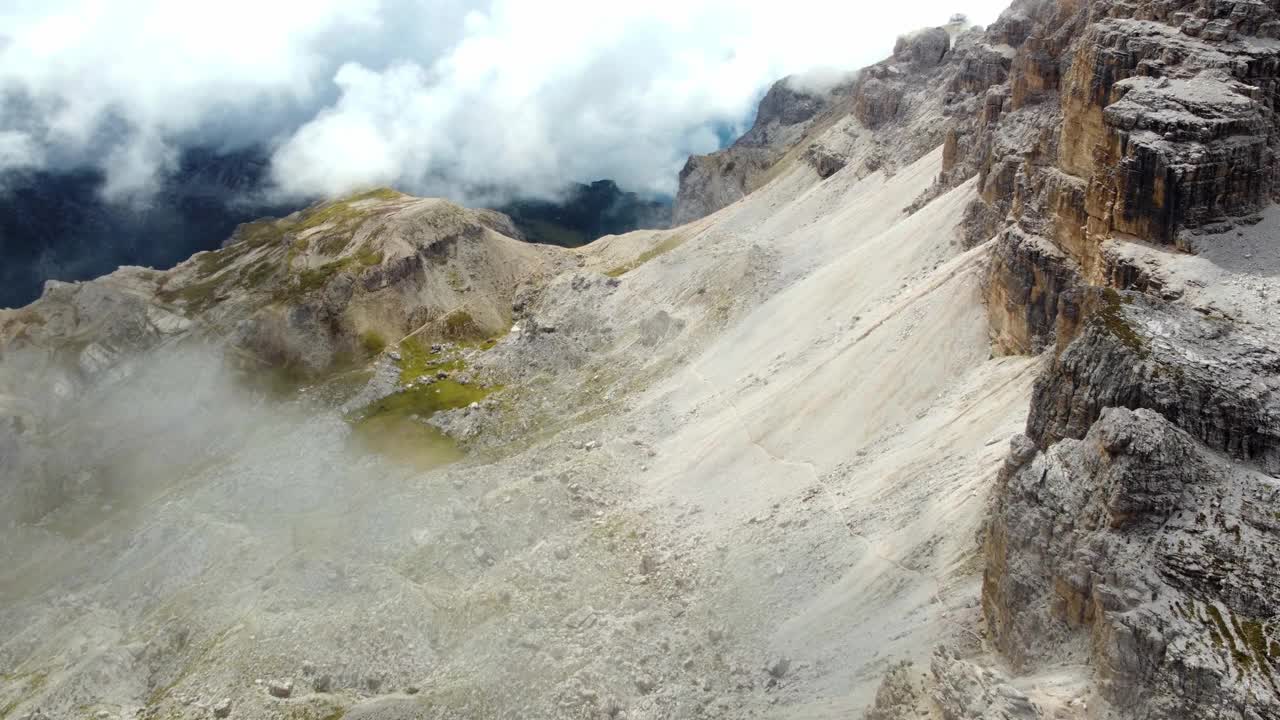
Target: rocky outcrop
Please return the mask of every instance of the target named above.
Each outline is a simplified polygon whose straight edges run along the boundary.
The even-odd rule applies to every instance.
[[[1257,465],[1269,472],[1280,473],[1280,355],[1266,342],[1226,319],[1207,317],[1186,308],[1141,296],[1108,290],[1096,293],[1092,312],[1081,333],[1037,381],[1027,432],[1042,449],[1064,438],[1082,438],[1107,407],[1148,408],[1160,413],[1209,448]]]
[[[1277,147],[1275,7],[1258,2],[1101,2],[1018,4],[998,25],[1015,51],[1006,84],[988,87],[986,96],[1003,98],[998,114],[985,109],[955,122],[943,184],[977,172],[985,212],[971,211],[976,228],[998,213],[1008,223],[994,247],[987,294],[994,348],[1002,352],[1054,351],[1035,387],[1026,436],[1018,438],[1000,475],[985,545],[984,611],[991,639],[1020,672],[1030,672],[1070,655],[1088,657],[1100,696],[1125,718],[1259,718],[1280,716],[1276,677],[1280,655],[1274,624],[1280,613],[1280,578],[1265,560],[1280,542],[1280,526],[1267,506],[1280,490],[1271,474],[1280,473],[1280,356],[1274,352],[1274,328],[1181,303],[1156,272],[1128,261],[1109,244],[1135,242],[1190,250],[1186,232],[1257,210],[1273,200]],[[973,67],[956,89],[980,87]]]
[[[813,181],[823,180],[851,165],[861,175],[907,165],[938,146],[945,130],[937,121],[943,98],[934,86],[952,84],[956,56],[967,24],[958,22],[945,27],[927,28],[898,39],[893,56],[838,81],[788,77],[775,84],[761,101],[753,127],[728,148],[715,153],[690,157],[680,174],[673,224],[686,224],[739,200],[799,162],[811,169]],[[987,71],[976,58],[970,65],[973,73],[981,75]],[[975,52],[967,40],[961,56],[967,59]]]
[[[759,180],[802,136],[815,117],[827,107],[831,99],[829,93],[806,89],[795,78],[784,78],[773,85],[760,102],[753,126],[730,147],[712,154],[690,156],[679,176],[679,187],[673,212],[673,225],[682,225],[710,214],[740,199],[755,189]]]
[[[1060,316],[1065,319],[1078,313],[1075,298],[1071,290],[1079,286],[1079,277],[1073,263],[1054,244],[1039,236],[1026,234],[1012,227],[1001,236],[992,254],[987,301],[993,348],[1003,354],[1039,353],[1054,344]]]
[[[679,175],[679,188],[673,212],[673,225],[678,226],[704,217],[739,200],[753,190],[755,181],[764,175],[777,159],[779,154],[767,148],[734,147],[714,154],[690,156]]]
[[[1275,626],[1280,577],[1271,559],[1280,547],[1280,523],[1269,508],[1280,489],[1275,479],[1223,460],[1153,410],[1106,409],[1082,440],[1064,440],[1037,454],[1028,440],[1020,441],[1001,486],[986,542],[988,562],[984,583],[984,607],[991,635],[1002,652],[1021,670],[1075,652],[1086,652],[1098,674],[1101,694],[1126,718],[1275,718],[1280,711],[1275,674],[1280,668],[1280,637]]]
[[[1043,716],[1041,710],[1022,692],[1013,687],[1004,674],[966,660],[954,649],[944,646],[936,649],[930,661],[928,674],[913,672],[912,666],[905,662],[895,664],[885,675],[876,693],[875,700],[863,715],[863,720],[910,720],[930,716],[929,707],[937,708],[944,720],[967,720],[973,718],[988,720],[1035,720]]]
[[[1036,720],[1043,715],[1026,695],[1012,686],[1003,674],[962,659],[956,651],[941,646],[934,653],[930,665],[935,687],[932,697],[945,720],[964,720],[970,718],[986,718],[992,720]]]
[[[930,68],[941,64],[951,48],[951,34],[944,28],[937,27],[923,29],[899,38],[895,45],[893,55],[896,60],[910,62],[921,68]]]

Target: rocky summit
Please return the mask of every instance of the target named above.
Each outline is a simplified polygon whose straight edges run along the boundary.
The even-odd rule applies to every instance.
[[[900,37],[890,58],[827,83],[786,77],[764,95],[753,127],[730,147],[684,165],[671,229],[638,230],[573,248],[530,244],[507,215],[381,189],[328,201],[283,218],[242,224],[224,244],[165,271],[127,267],[89,283],[49,283],[36,303],[0,315],[0,718],[831,718],[1249,720],[1280,718],[1280,168],[1280,2],[1256,0],[1019,0],[985,29],[957,21]]]

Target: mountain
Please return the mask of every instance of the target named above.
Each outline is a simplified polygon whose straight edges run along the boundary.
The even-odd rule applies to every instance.
[[[1036,719],[1279,718],[1280,486],[1280,206],[1276,201],[1280,11],[1261,2],[1019,0],[987,29],[954,24],[903,36],[891,56],[826,89],[774,86],[750,138],[685,167],[673,228],[638,230],[575,248],[527,243],[509,216],[378,189],[239,227],[224,245],[162,271],[128,267],[87,283],[53,283],[36,303],[0,313],[0,705],[9,717],[603,718],[670,717]]]
[[[255,147],[229,153],[198,147],[183,151],[175,171],[165,177],[159,191],[140,206],[105,201],[99,194],[104,178],[101,172],[89,169],[11,173],[0,182],[0,293],[0,307],[18,307],[37,299],[46,280],[77,281],[102,276],[125,264],[166,269],[197,252],[216,249],[239,224],[266,216],[283,216],[302,208],[304,203],[267,200],[269,158],[265,150]],[[573,185],[560,201],[519,201],[499,209],[514,216],[523,239],[575,248],[605,235],[670,225],[670,204],[621,191],[612,181],[604,180],[587,185]]]
[[[141,206],[105,202],[98,193],[105,177],[97,170],[33,171],[6,174],[0,188],[0,306],[19,307],[38,297],[45,280],[85,280],[111,272],[124,264],[167,268],[196,252],[216,247],[240,224],[265,215],[286,214],[297,208],[253,200],[266,178],[267,158],[258,151],[220,152],[196,147],[182,154],[176,170],[165,178],[157,194]]]
[[[654,229],[670,227],[672,210],[670,202],[659,199],[647,200],[634,193],[622,191],[612,180],[598,180],[589,185],[573,184],[559,202],[528,200],[513,202],[495,209],[511,217],[517,227],[529,241],[566,247],[579,247],[607,235],[621,234],[639,229]]]

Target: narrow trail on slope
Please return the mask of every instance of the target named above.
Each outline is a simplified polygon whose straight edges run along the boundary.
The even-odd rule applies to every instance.
[[[793,460],[775,454],[755,438],[733,399],[726,399],[726,404],[734,415],[735,420],[748,442],[775,464],[805,469],[829,503],[832,516],[846,531],[850,537],[864,545],[871,556],[907,575],[913,575],[927,580],[933,584],[932,598],[934,603],[945,611],[938,616],[940,620],[957,631],[969,635],[981,644],[982,638],[974,630],[947,617],[942,597],[943,582],[937,575],[909,567],[881,552],[873,541],[855,529],[855,525],[841,509],[836,495],[811,461]],[[714,386],[692,363],[689,368],[699,380],[714,390]]]
[[[859,531],[840,506],[837,495],[812,462],[805,460],[794,460],[774,453],[753,434],[735,400],[724,396],[698,368],[696,361],[688,365],[690,372],[713,392],[713,397],[722,397],[747,441],[773,463],[786,467],[799,468],[806,472],[827,499],[833,518],[843,526],[850,537],[864,545],[871,556],[903,573],[928,580],[933,586],[932,602],[944,609],[943,596],[944,580],[936,574],[909,567],[880,551],[876,543]],[[959,256],[954,266],[924,286],[913,291],[893,304],[869,327],[840,346],[835,355],[843,354],[884,326],[887,322],[950,281],[986,259],[986,243],[970,251],[969,257]],[[970,628],[950,619],[944,611],[938,618],[956,630],[968,635],[981,642],[980,636]],[[798,386],[824,368],[829,361],[821,361],[798,378],[788,383],[789,388]]]

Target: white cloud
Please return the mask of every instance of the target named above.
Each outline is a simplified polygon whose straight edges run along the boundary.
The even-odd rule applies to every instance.
[[[8,168],[27,168],[41,165],[43,161],[39,147],[29,135],[16,131],[0,130],[0,170]]]
[[[144,193],[181,143],[276,141],[274,176],[284,191],[296,194],[332,194],[363,186],[391,183],[417,192],[458,195],[500,185],[547,193],[567,181],[610,177],[631,188],[670,192],[685,154],[715,149],[713,126],[740,124],[761,91],[778,76],[821,68],[855,68],[887,55],[897,34],[965,12],[980,23],[993,19],[1004,0],[919,0],[876,7],[825,0],[647,0],[641,4],[588,0],[311,0],[304,4],[227,0],[220,3],[175,3],[156,0],[12,0],[0,12],[0,94],[0,169],[52,157],[97,163],[109,172],[107,191],[124,197]]]

